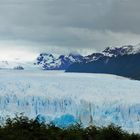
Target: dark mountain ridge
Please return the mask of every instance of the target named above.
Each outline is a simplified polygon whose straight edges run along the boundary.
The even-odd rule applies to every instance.
[[[139,47],[130,46],[129,44],[129,46],[125,46],[118,48],[107,48],[102,52],[104,53],[99,53],[97,57],[97,53],[87,56],[87,58],[91,58],[87,61],[84,61],[79,63],[75,63],[69,66],[69,68],[65,71],[68,72],[76,72],[95,73],[100,73],[113,74],[121,76],[128,77],[133,79],[140,80],[140,54]]]

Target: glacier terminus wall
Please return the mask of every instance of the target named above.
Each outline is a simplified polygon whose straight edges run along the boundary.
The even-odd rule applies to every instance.
[[[30,118],[36,118],[47,123],[52,122],[59,126],[64,127],[76,122],[82,122],[83,126],[93,125],[104,126],[113,123],[120,126],[124,129],[129,131],[140,132],[140,81],[132,80],[118,76],[103,74],[69,73],[65,73],[62,71],[49,71],[35,70],[37,71],[29,70],[20,71],[18,70],[0,70],[0,123],[2,123],[9,117],[14,117],[15,114],[22,113]]]

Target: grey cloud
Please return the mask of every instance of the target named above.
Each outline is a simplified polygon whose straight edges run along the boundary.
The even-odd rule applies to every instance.
[[[58,48],[59,51],[70,50],[82,51],[87,49],[88,50],[100,50],[109,45],[117,45],[130,44],[134,43],[135,44],[140,42],[140,27],[139,29],[140,21],[140,15],[139,17],[140,9],[139,10],[140,0],[77,0],[0,0],[0,40],[12,40],[15,44],[19,41],[28,45],[37,50],[43,51],[52,48]]]

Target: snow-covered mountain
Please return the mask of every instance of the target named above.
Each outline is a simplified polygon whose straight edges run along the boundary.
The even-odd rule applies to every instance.
[[[62,55],[58,56],[46,53],[42,53],[37,57],[37,61],[36,64],[40,66],[41,66],[42,69],[47,70],[64,70],[68,68],[69,66],[75,62],[82,62],[82,61],[84,57],[78,54],[76,54]]]
[[[91,55],[86,56],[84,61],[70,65],[66,71],[69,72],[75,72],[100,73],[105,73],[118,75],[127,77],[135,79],[140,80],[140,45],[133,46],[131,45],[127,45],[129,46],[115,47],[109,47],[100,53],[94,53]]]
[[[88,62],[95,61],[102,57],[114,57],[126,55],[135,54],[140,53],[140,44],[134,46],[130,45],[127,45],[119,47],[108,47],[103,50],[103,51],[96,53],[94,53],[85,57],[86,61],[86,63]]]
[[[140,132],[140,93],[139,95],[140,87],[140,81],[131,80],[117,76],[102,74],[91,74],[65,73],[61,71],[21,71],[1,70],[0,73],[0,123],[3,123],[8,116],[13,117],[17,113],[23,113],[30,118],[36,118],[41,121],[50,122],[50,121],[54,122],[57,126],[66,126],[81,120],[84,126],[90,125],[92,124],[101,126],[103,125],[107,125],[111,123],[122,126],[123,129],[131,131]]]
[[[45,70],[66,70],[70,71],[68,67],[76,63],[80,64],[80,65],[84,63],[84,64],[87,63],[94,62],[100,59],[104,59],[106,63],[107,62],[106,58],[110,59],[115,57],[115,58],[126,55],[134,55],[140,53],[140,44],[139,44],[135,46],[130,45],[126,45],[121,47],[108,47],[104,50],[100,52],[94,53],[90,54],[92,55],[83,56],[79,54],[72,54],[72,53],[68,55],[55,55],[47,53],[42,53],[38,56],[35,64],[41,68]]]
[[[33,69],[40,69],[40,68],[44,70],[62,70],[71,71],[71,68],[73,68],[73,63],[75,67],[75,64],[81,65],[88,64],[92,62],[97,62],[102,60],[105,64],[111,59],[117,59],[123,57],[121,56],[131,55],[129,56],[140,54],[140,44],[139,44],[135,46],[133,46],[131,45],[119,47],[108,47],[104,50],[101,52],[92,54],[87,56],[83,56],[79,54],[74,54],[72,53],[68,55],[55,55],[46,53],[42,53],[37,57],[36,62],[25,62],[20,60],[8,61],[0,61],[0,69],[28,69],[26,70]],[[74,69],[73,71],[75,71]]]

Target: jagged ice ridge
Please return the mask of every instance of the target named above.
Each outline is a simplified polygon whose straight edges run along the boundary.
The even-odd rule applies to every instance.
[[[76,122],[77,121],[81,121],[85,127],[92,124],[101,126],[106,125],[113,123],[122,126],[122,128],[129,131],[140,132],[140,93],[139,95],[140,87],[140,81],[131,80],[117,76],[104,74],[91,74],[65,73],[62,71],[31,71],[1,70],[0,73],[0,122],[3,123],[8,116],[14,117],[15,113],[20,113],[22,112],[30,118],[34,118],[38,117],[39,121],[44,121],[47,123],[53,121],[56,125],[64,127]]]

